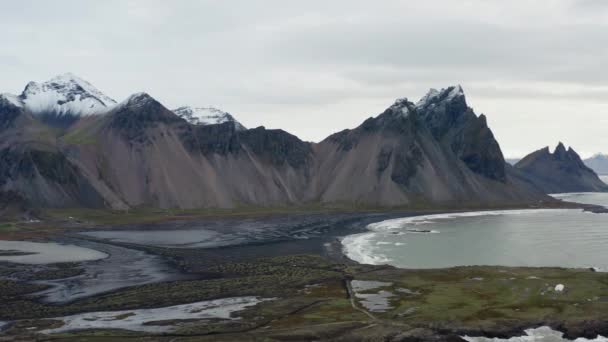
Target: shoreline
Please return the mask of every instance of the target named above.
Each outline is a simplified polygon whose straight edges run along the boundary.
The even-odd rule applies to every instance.
[[[204,281],[216,278],[205,276],[206,265],[190,264],[184,260],[204,259],[213,256],[207,263],[222,260],[226,262],[250,262],[256,264],[266,258],[288,258],[295,255],[306,254],[313,254],[337,264],[342,264],[355,270],[344,273],[345,281],[363,276],[368,277],[378,273],[380,278],[399,274],[407,278],[412,275],[437,272],[441,273],[464,269],[460,267],[432,270],[424,269],[403,269],[388,265],[364,265],[348,258],[343,249],[341,233],[348,232],[348,235],[366,232],[367,224],[392,218],[460,212],[465,212],[470,210],[455,210],[451,211],[439,210],[425,211],[338,214],[334,213],[301,214],[293,215],[285,214],[272,216],[272,218],[287,216],[298,218],[318,215],[320,220],[336,215],[342,216],[343,221],[337,220],[336,226],[348,222],[346,226],[314,238],[301,240],[296,239],[260,242],[227,247],[209,248],[200,251],[114,242],[109,242],[102,239],[98,241],[115,245],[146,251],[163,257],[182,272],[188,274],[198,274],[197,281]],[[594,338],[593,334],[608,335],[608,321],[592,321],[574,322],[531,319],[526,321],[508,321],[494,320],[495,325],[476,328],[454,325],[444,322],[427,321],[428,325],[416,328],[410,337],[425,340],[447,341],[463,335],[507,338],[524,335],[524,330],[541,326],[549,326],[553,329],[565,333],[566,338],[575,338],[579,337]],[[84,229],[72,228],[62,231],[55,231],[50,235],[70,236],[81,231],[98,230],[116,230],[151,227],[147,224],[114,225]],[[469,269],[490,270],[497,272],[509,268],[498,266],[482,267],[473,266]],[[160,226],[168,225],[178,227],[194,221],[160,222]],[[240,220],[233,217],[228,217],[199,219],[202,222],[213,221]],[[105,293],[100,297],[120,296],[126,289],[118,290]],[[523,270],[527,269],[543,271],[549,271],[554,268],[536,267],[524,268],[520,267],[511,269]],[[97,295],[83,300],[88,303],[101,295]],[[564,269],[564,272],[577,271],[587,271],[583,269]],[[164,229],[153,224],[152,229]],[[578,210],[587,205],[577,205]]]

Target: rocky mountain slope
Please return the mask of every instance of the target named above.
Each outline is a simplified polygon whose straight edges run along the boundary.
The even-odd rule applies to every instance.
[[[322,201],[358,201],[388,206],[421,203],[472,203],[483,204],[528,201],[540,198],[537,194],[520,185],[510,176],[500,149],[483,115],[477,116],[467,105],[463,91],[460,87],[450,87],[441,91],[431,90],[422,100],[415,104],[405,99],[398,100],[379,116],[367,120],[356,129],[342,131],[331,136],[316,146],[319,161],[318,179],[315,185]]]
[[[49,81],[47,87],[66,97],[43,109],[30,105],[24,96],[1,95],[0,105],[0,191],[10,191],[36,206],[72,207],[76,206],[121,208],[136,207],[181,208],[296,205],[315,203],[327,205],[399,206],[468,205],[480,206],[533,203],[550,199],[522,179],[518,171],[506,164],[499,147],[483,115],[477,116],[467,104],[462,89],[457,86],[438,91],[433,89],[417,104],[401,98],[378,116],[368,119],[357,128],[336,133],[319,143],[307,143],[282,130],[246,129],[233,118],[217,112],[213,122],[202,120],[203,114],[193,109],[169,110],[147,93],[138,93],[117,104],[73,76],[74,82]],[[70,115],[58,131],[56,118]],[[53,112],[53,121],[43,114]],[[73,94],[61,89],[75,89]]]
[[[598,153],[591,157],[584,160],[585,165],[594,170],[597,174],[602,175],[608,175],[608,155],[606,154]]]
[[[608,191],[608,185],[601,181],[596,173],[584,164],[580,157],[571,147],[566,150],[565,146],[560,142],[552,154],[547,147],[534,152],[525,157],[515,165],[515,168],[523,172],[523,176],[530,184],[547,193],[583,192]]]

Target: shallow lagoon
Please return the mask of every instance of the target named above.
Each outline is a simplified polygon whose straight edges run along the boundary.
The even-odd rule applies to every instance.
[[[34,294],[41,297],[45,302],[64,303],[91,296],[116,290],[122,288],[133,286],[179,279],[184,277],[159,256],[140,251],[107,244],[103,244],[86,241],[79,241],[80,244],[103,252],[110,256],[102,260],[83,262],[81,265],[84,270],[83,274],[74,277],[36,282],[45,285],[50,285],[50,289]]]
[[[0,240],[0,249],[3,253],[0,256],[0,261],[4,261],[25,264],[44,264],[87,261],[96,260],[107,258],[108,254],[89,248],[67,244],[61,244],[49,242],[43,243],[24,241],[20,241]]]
[[[369,232],[347,236],[342,240],[346,254],[352,259],[363,263],[374,264],[387,264],[407,268],[438,268],[473,265],[584,267],[594,267],[601,270],[608,270],[608,214],[595,214],[576,209],[548,209],[546,210],[510,210],[431,215],[388,220],[368,225]],[[572,200],[576,198],[583,199],[594,204],[608,203],[608,194],[564,194],[563,199]]]
[[[77,263],[78,268],[83,270],[80,274],[71,277],[48,280],[31,281],[36,284],[47,285],[48,289],[31,294],[45,302],[54,303],[64,303],[126,287],[178,279],[184,277],[161,257],[137,250],[106,244],[98,243],[77,239],[66,239],[66,243],[48,242],[44,243],[24,241],[0,241],[1,261],[11,263],[23,264],[23,272],[41,271],[45,269],[45,265],[59,263]],[[9,279],[19,277],[8,276]]]
[[[176,320],[203,320],[218,319],[225,320],[238,319],[233,314],[267,300],[254,297],[234,297],[172,306],[160,308],[101,312],[92,312],[50,319],[64,321],[61,327],[40,331],[47,334],[58,333],[77,330],[96,329],[120,329],[156,333],[166,332],[174,329],[174,325],[162,324],[156,326],[153,322]]]

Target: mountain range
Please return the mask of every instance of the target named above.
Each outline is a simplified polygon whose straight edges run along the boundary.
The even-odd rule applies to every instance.
[[[608,175],[608,154],[598,153],[590,157],[583,160],[586,166],[592,169],[596,174],[603,175]],[[514,165],[518,163],[522,158],[506,158],[507,163]]]
[[[560,142],[553,153],[551,153],[549,147],[538,150],[528,155],[515,164],[515,168],[522,171],[524,176],[529,182],[533,186],[546,193],[583,192],[601,192],[608,191],[608,185],[604,183],[592,169],[586,166],[574,149],[570,148],[566,149],[564,145]]]
[[[367,119],[357,128],[336,133],[317,143],[306,142],[282,130],[261,127],[247,129],[229,114],[214,108],[184,106],[171,111],[147,93],[136,93],[119,103],[108,97],[89,83],[71,74],[65,74],[42,83],[30,82],[20,95],[0,94],[0,190],[3,197],[21,199],[30,205],[40,207],[86,207],[122,209],[137,207],[184,208],[299,205],[313,203],[328,205],[403,206],[442,205],[463,206],[467,205],[488,206],[531,203],[550,200],[538,187],[532,186],[523,169],[507,164],[484,115],[477,115],[468,105],[461,86],[453,86],[440,90],[431,89],[420,101],[413,103],[405,98],[399,99],[377,116]]]
[[[597,174],[604,175],[608,175],[608,156],[607,154],[597,153],[591,157],[584,160],[584,163],[590,168],[594,170]]]

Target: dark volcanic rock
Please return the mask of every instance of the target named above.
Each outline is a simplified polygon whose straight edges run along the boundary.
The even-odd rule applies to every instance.
[[[583,192],[608,191],[608,185],[602,182],[594,171],[585,165],[579,156],[572,148],[567,149],[560,141],[554,153],[551,153],[548,147],[536,151],[528,155],[515,165],[517,169],[523,172],[526,179],[529,183],[546,193]]]
[[[311,144],[303,141],[296,137],[282,130],[268,130],[263,127],[241,131],[233,122],[198,126],[189,126],[181,133],[181,138],[185,146],[194,151],[199,151],[205,155],[217,154],[224,156],[231,154],[243,153],[245,148],[254,154],[268,160],[272,165],[280,166],[286,163],[295,168],[303,167],[310,160],[312,152]]]
[[[41,150],[29,147],[12,147],[0,150],[0,189],[8,185],[9,192],[14,192],[32,204],[50,207],[61,206],[69,203],[73,206],[80,206],[99,207],[104,205],[103,199],[74,165],[62,154],[58,152]],[[64,202],[54,202],[53,198],[62,198]],[[49,193],[49,191],[58,191],[58,193]],[[10,190],[16,188],[20,190]]]
[[[207,125],[189,126],[184,129],[180,136],[185,146],[192,151],[198,151],[206,155],[214,154],[225,155],[232,153],[236,153],[241,150],[239,138],[234,124],[230,122],[213,125]]]
[[[436,139],[450,146],[454,153],[474,172],[489,178],[503,182],[506,180],[505,161],[499,146],[487,124],[485,115],[476,116],[472,109],[468,107],[464,94],[460,86],[446,88],[440,92],[431,90],[417,106],[421,116]]]
[[[243,145],[257,155],[266,157],[274,165],[280,166],[286,163],[295,168],[299,168],[305,165],[311,157],[312,149],[310,143],[304,142],[295,136],[282,130],[268,130],[262,127],[239,132],[239,136]]]
[[[391,174],[391,178],[395,183],[406,187],[410,185],[410,180],[416,173],[423,159],[423,153],[417,145],[413,144],[406,150],[401,150],[396,153],[394,159],[394,166]]]
[[[390,162],[393,151],[393,148],[390,146],[383,146],[380,151],[377,158],[377,171],[379,175],[388,167]]]
[[[23,215],[29,216],[28,213],[32,213],[30,207],[26,199],[15,191],[0,191],[0,217],[5,218],[10,218]]]
[[[2,95],[0,95],[0,130],[3,130],[13,126],[16,118],[22,113],[22,109],[17,106],[13,104],[6,98]]]
[[[112,111],[110,122],[110,127],[122,133],[129,142],[134,142],[143,143],[150,142],[149,138],[146,134],[146,128],[155,127],[159,124],[181,123],[185,123],[185,121],[166,108],[161,104],[149,95],[145,93],[139,93],[131,96]]]

